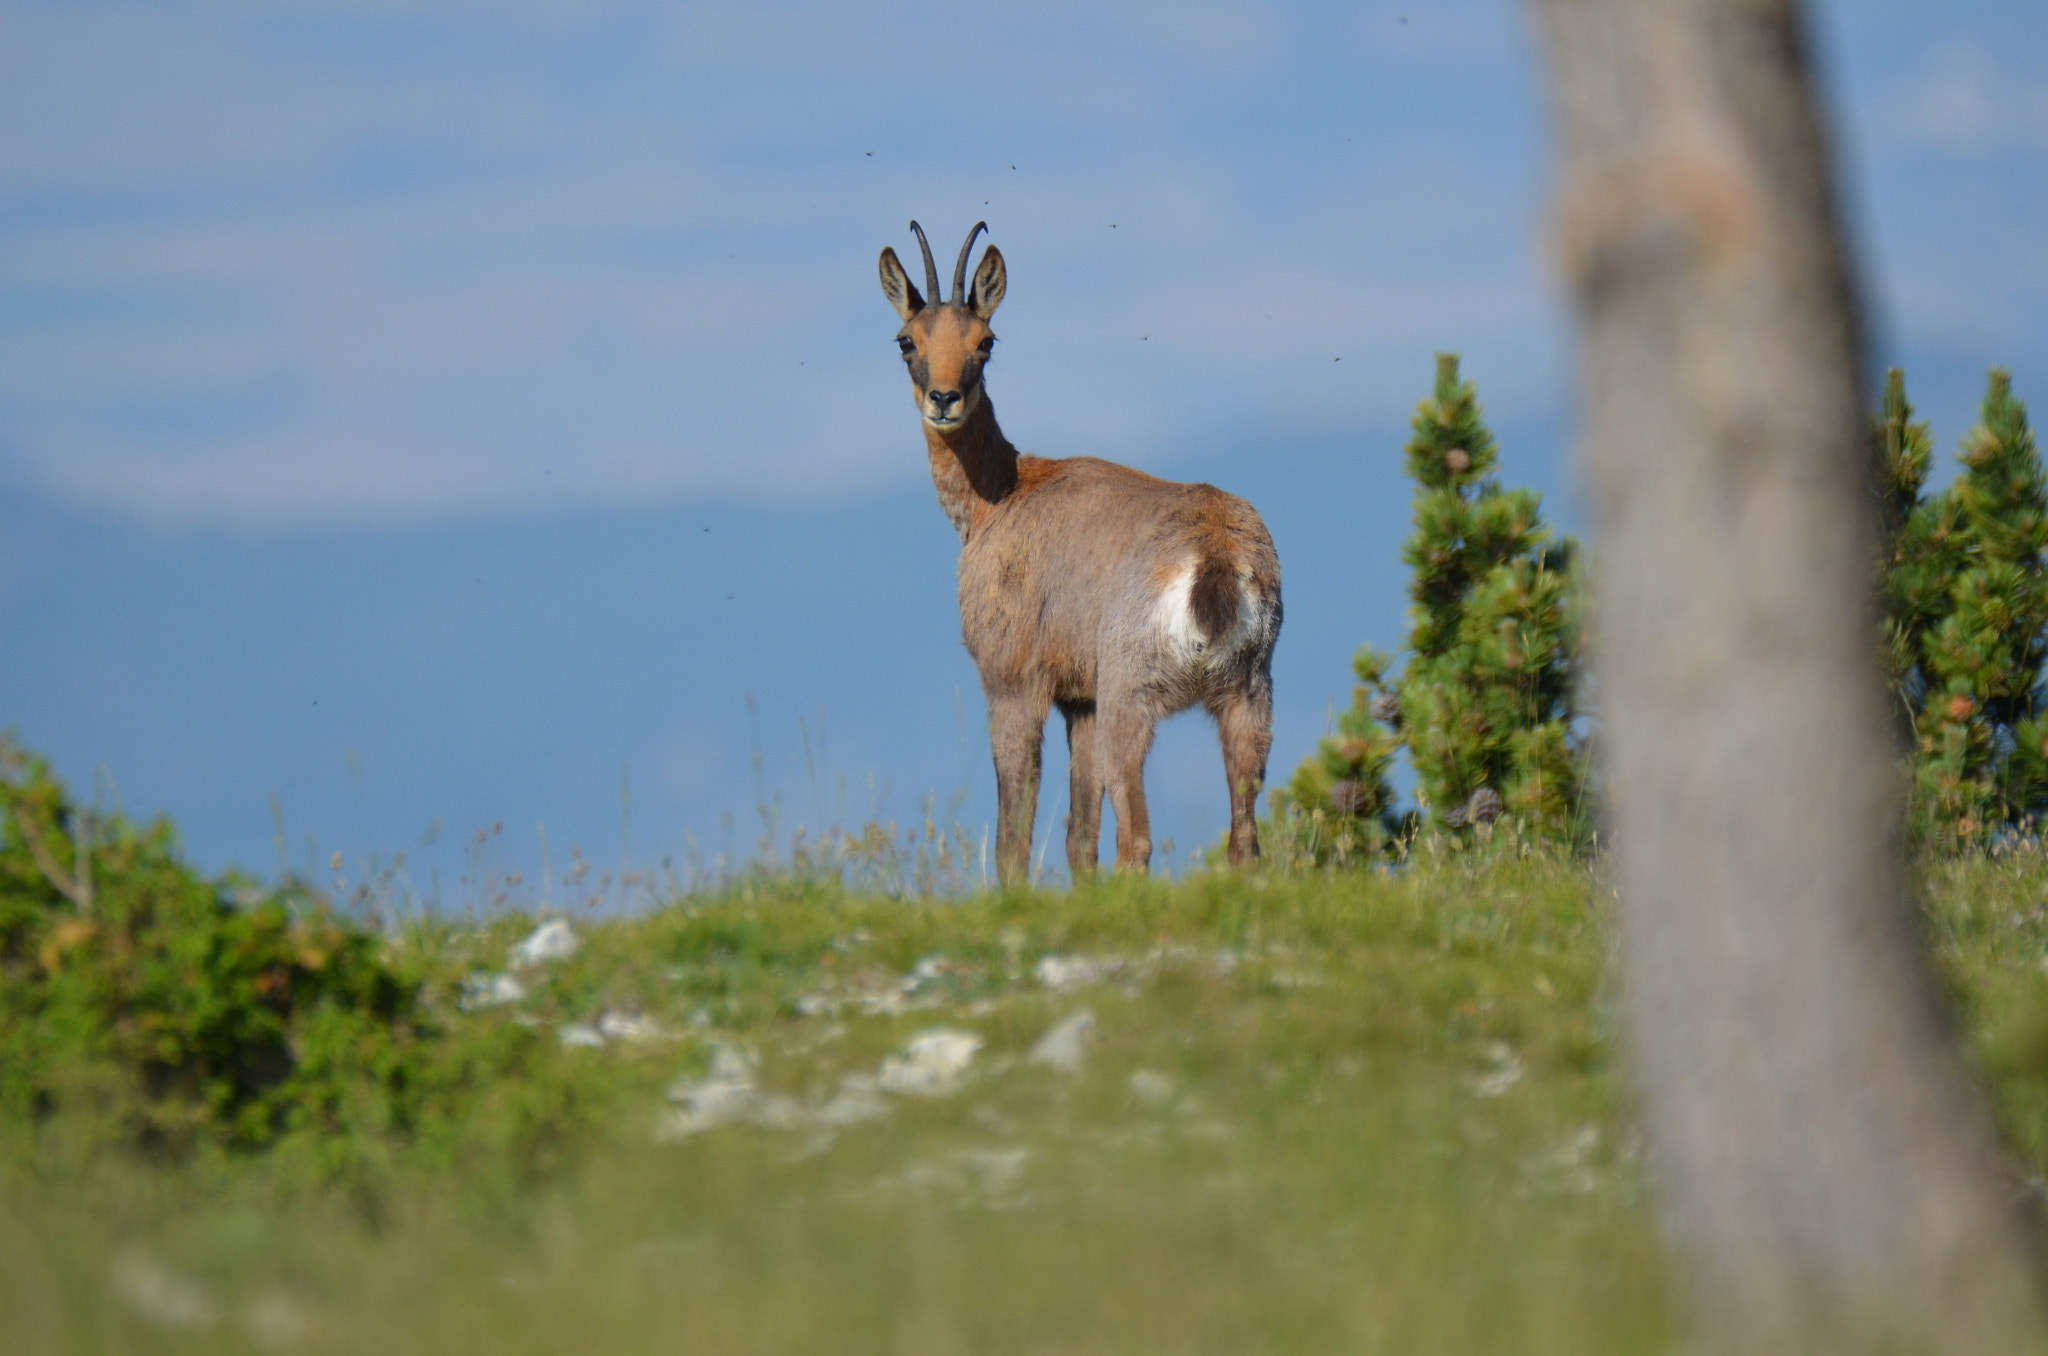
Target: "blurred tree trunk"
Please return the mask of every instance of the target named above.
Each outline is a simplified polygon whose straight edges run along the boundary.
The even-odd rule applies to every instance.
[[[1794,0],[1535,0],[1560,136],[1558,251],[1581,318],[1582,458],[1596,516],[1596,660],[1622,915],[1628,1024],[1658,1185],[1710,1344],[1740,1351],[1978,1351],[2039,1349],[2044,1332],[2033,1227],[2001,1162],[1987,1114],[1961,1069],[1921,943],[1899,841],[1903,788],[1884,714],[1873,569],[1876,529],[1859,318],[1800,10]]]

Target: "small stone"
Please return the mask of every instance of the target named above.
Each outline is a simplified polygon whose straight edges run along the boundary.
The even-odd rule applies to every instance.
[[[173,1273],[145,1253],[128,1250],[114,1261],[110,1278],[116,1295],[144,1320],[162,1328],[190,1330],[210,1329],[218,1323],[218,1314],[212,1302],[196,1283]]]
[[[1087,1046],[1093,1037],[1096,1021],[1091,1011],[1084,1009],[1064,1019],[1048,1030],[1032,1048],[1028,1057],[1031,1062],[1047,1065],[1066,1073],[1078,1072],[1084,1061]]]
[[[935,1028],[921,1034],[911,1041],[902,1053],[885,1059],[877,1076],[877,1087],[882,1091],[897,1095],[928,1097],[945,1096],[956,1089],[984,1041],[980,1034],[949,1028]]]
[[[715,1080],[752,1083],[759,1062],[758,1053],[749,1048],[720,1042],[713,1049],[709,1077]]]
[[[657,1125],[656,1138],[670,1143],[713,1128],[748,1118],[755,1111],[756,1091],[754,1072],[759,1058],[751,1051],[722,1044],[714,1048],[711,1069],[704,1079],[677,1081],[667,1092],[668,1101],[679,1104]]]
[[[560,1028],[559,1038],[564,1047],[579,1048],[602,1048],[605,1043],[605,1037],[597,1027],[583,1023],[571,1023]]]
[[[657,1023],[640,1013],[607,1009],[598,1017],[597,1030],[607,1040],[619,1040],[639,1044],[651,1043],[666,1038],[667,1032]]]
[[[1013,1196],[1021,1184],[1025,1168],[1032,1152],[1026,1147],[1013,1147],[1000,1149],[959,1151],[954,1158],[973,1180],[982,1197],[998,1199]]]
[[[1120,959],[1102,959],[1083,956],[1067,957],[1048,955],[1040,960],[1035,969],[1035,976],[1042,985],[1055,991],[1063,992],[1099,982],[1122,969],[1123,963]]]
[[[1162,1108],[1173,1100],[1176,1090],[1175,1082],[1169,1075],[1157,1071],[1140,1069],[1130,1075],[1128,1086],[1132,1100],[1142,1105],[1153,1108]]]
[[[795,1098],[785,1095],[758,1095],[753,1100],[749,1110],[749,1119],[754,1126],[770,1130],[790,1130],[799,1128],[809,1123],[809,1118],[801,1104]]]
[[[516,966],[529,966],[566,958],[575,954],[581,944],[569,922],[557,919],[543,923],[511,950],[511,963]]]
[[[260,1296],[251,1302],[243,1314],[243,1326],[257,1346],[270,1351],[281,1351],[300,1345],[313,1335],[314,1323],[303,1306],[286,1293],[273,1291]]]
[[[527,989],[518,979],[508,974],[485,974],[480,972],[471,975],[465,980],[458,1006],[465,1011],[520,1002],[527,998]]]
[[[839,1128],[885,1118],[888,1113],[887,1103],[878,1095],[876,1079],[866,1075],[852,1074],[845,1077],[834,1097],[816,1110],[812,1118],[819,1125],[830,1128]]]
[[[1504,1042],[1492,1042],[1485,1049],[1494,1066],[1491,1071],[1470,1081],[1473,1091],[1482,1098],[1492,1098],[1501,1096],[1518,1083],[1524,1075],[1524,1066],[1511,1047]]]

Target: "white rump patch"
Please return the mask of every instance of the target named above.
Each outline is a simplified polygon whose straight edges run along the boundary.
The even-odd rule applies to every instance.
[[[1199,561],[1190,560],[1177,570],[1159,596],[1154,607],[1155,625],[1170,651],[1185,660],[1197,660],[1212,650],[1192,612],[1192,589]],[[1265,601],[1255,590],[1248,573],[1240,572],[1237,613],[1232,631],[1212,648],[1215,652],[1229,653],[1261,627]]]
[[[1191,561],[1177,570],[1155,603],[1155,622],[1168,648],[1179,657],[1191,660],[1201,655],[1207,647],[1207,642],[1192,613],[1191,598],[1196,568],[1195,562]]]

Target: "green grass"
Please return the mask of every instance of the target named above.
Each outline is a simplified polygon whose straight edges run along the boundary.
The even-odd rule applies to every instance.
[[[1673,1347],[1679,1336],[1615,1049],[1607,896],[1585,867],[1541,857],[1417,863],[1399,876],[1197,877],[1178,883],[1110,882],[1078,891],[906,902],[770,877],[632,919],[581,922],[577,955],[521,972],[525,999],[463,1011],[464,980],[497,971],[532,920],[508,916],[480,930],[420,924],[394,945],[394,963],[425,978],[425,1012],[461,1114],[426,1139],[364,1140],[338,1156],[288,1137],[269,1152],[198,1154],[170,1165],[18,1147],[0,1184],[0,1346],[11,1352],[719,1352],[724,1353],[1639,1352]],[[1931,933],[1988,1090],[2017,1149],[2038,1172],[2048,1148],[2048,866],[2028,854],[1943,865],[1926,877]],[[828,1127],[818,1110],[935,1026],[975,1033],[984,1043],[958,1085],[940,1097],[872,1095],[887,1116]],[[671,1088],[750,1067],[749,1115],[678,1137]],[[1029,1052],[1051,1027],[1085,1008],[1096,1024],[1078,1071],[1032,1062]],[[559,1038],[611,1011],[652,1022],[658,1037],[582,1049]],[[1041,982],[1044,957],[1103,962],[1072,988]]]

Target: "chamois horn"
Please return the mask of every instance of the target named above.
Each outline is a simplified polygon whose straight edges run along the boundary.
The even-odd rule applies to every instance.
[[[986,230],[986,221],[975,224],[962,247],[957,261],[953,281],[952,305],[963,306],[967,303],[965,284],[967,264],[972,247],[977,236]]]
[[[943,300],[939,292],[938,277],[933,257],[924,233],[916,220],[909,222],[909,228],[916,234],[923,259],[926,289],[927,304],[936,306]]]

